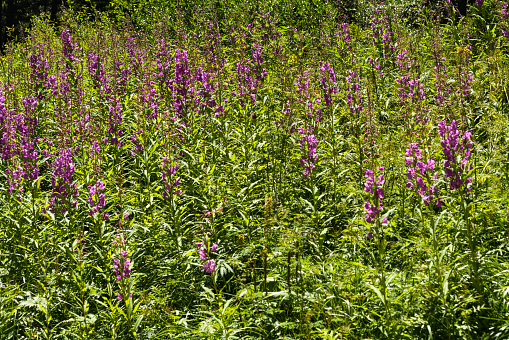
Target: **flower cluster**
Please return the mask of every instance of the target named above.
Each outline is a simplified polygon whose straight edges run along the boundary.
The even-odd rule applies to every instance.
[[[130,278],[131,271],[130,266],[130,261],[127,257],[127,251],[123,250],[114,260],[113,268],[114,266],[113,272],[115,276],[118,285],[121,286],[122,291],[125,291],[125,283],[126,279]],[[116,298],[120,301],[124,298],[124,294],[119,292]],[[132,293],[128,295],[132,296]]]
[[[263,51],[262,50],[262,46],[260,45],[254,44],[253,47],[252,52],[254,67],[256,75],[256,80],[259,82],[263,81],[267,76],[267,71],[263,66],[264,60],[262,56]]]
[[[23,177],[26,175],[22,168],[18,166],[13,170],[12,170],[8,168],[5,170],[6,175],[7,173],[8,179],[7,177],[8,191],[7,189],[8,194],[11,194],[16,191],[23,192],[24,190],[23,186],[21,185]],[[18,197],[18,200],[20,200],[20,197]]]
[[[178,168],[178,163],[171,167],[171,162],[168,158],[164,157],[162,163],[162,180],[164,188],[162,195],[165,200],[175,195],[180,196],[183,191],[179,189],[175,189],[180,185],[180,178],[175,178]]]
[[[381,69],[381,65],[375,62],[371,56],[368,56],[368,60],[370,64],[371,68],[377,70],[380,74],[380,76],[383,76],[383,71]]]
[[[108,124],[108,128],[107,130],[110,135],[110,144],[119,148],[121,148],[124,146],[124,142],[119,139],[123,136],[123,132],[120,128],[122,121],[122,111],[120,102],[116,99],[113,99],[112,104],[109,108]]]
[[[177,117],[182,118],[187,115],[187,98],[189,90],[191,85],[192,77],[188,64],[187,51],[177,49],[175,53],[175,69],[174,78],[172,82],[172,86],[174,93],[174,99],[175,101],[174,106]]]
[[[1,158],[8,160],[18,155],[17,160],[22,163],[6,169],[9,195],[15,190],[23,191],[22,180],[31,181],[36,181],[39,177],[38,152],[36,150],[36,145],[40,139],[36,135],[36,130],[38,122],[36,107],[37,107],[37,99],[33,98],[25,97],[22,102],[24,107],[24,112],[20,114],[16,114],[12,111],[7,111],[4,104],[5,98],[0,92],[0,123],[2,130],[2,134],[0,140]]]
[[[412,79],[407,76],[402,76],[396,80],[400,85],[398,95],[402,102],[407,99],[411,99],[412,103],[417,103],[425,99],[425,95],[423,85],[419,83],[419,79]]]
[[[297,75],[297,77],[295,85],[297,89],[296,90],[298,95],[296,100],[300,103],[308,102],[310,99],[310,90],[309,92],[310,84],[310,79],[308,71],[304,71],[302,75]]]
[[[351,47],[350,43],[352,38],[351,36],[351,32],[350,27],[348,23],[342,23],[341,26],[341,30],[338,29],[338,30],[335,35],[339,38],[341,37],[343,39],[339,39],[338,46],[338,50],[339,54],[343,57],[345,57],[346,53],[351,49]],[[339,29],[339,25],[338,23],[338,27]]]
[[[359,113],[362,111],[362,100],[359,83],[360,83],[358,74],[356,74],[354,70],[348,72],[348,75],[346,81],[347,85],[346,86],[348,92],[347,97],[347,104],[352,114],[356,112]]]
[[[131,140],[134,145],[134,147],[131,151],[131,155],[135,155],[136,152],[140,152],[143,151],[143,141],[142,137],[144,133],[144,130],[142,129],[138,129],[137,131],[133,132],[133,136],[132,136]]]
[[[450,92],[450,88],[446,84],[448,79],[447,68],[445,61],[447,60],[442,56],[443,52],[443,48],[438,46],[437,42],[434,42],[433,47],[433,58],[435,66],[434,68],[435,74],[436,99],[440,105],[447,100],[447,96]]]
[[[371,27],[373,42],[374,45],[383,47],[385,57],[389,51],[394,52],[395,50],[394,42],[392,40],[388,16],[382,14],[381,10],[376,10],[374,14],[371,15],[371,19],[370,23]]]
[[[158,79],[161,86],[169,87],[171,84],[171,72],[170,59],[171,45],[167,43],[163,39],[159,45],[159,51],[157,55],[158,58],[156,59],[157,73],[156,75]]]
[[[115,58],[114,58],[112,62],[113,62],[114,75],[114,82],[116,85],[116,89],[121,93],[126,91],[128,84],[128,77],[130,73],[131,75],[131,70],[130,66],[122,61]]]
[[[365,187],[364,191],[371,195],[365,202],[364,208],[366,212],[366,222],[371,223],[377,219],[380,213],[383,209],[383,205],[384,191],[383,186],[385,182],[383,173],[378,176],[375,181],[375,174],[373,170],[367,169],[365,172],[365,179],[366,177]],[[383,224],[387,224],[387,218],[384,218],[382,222]],[[384,167],[380,167],[377,171],[384,171]]]
[[[78,198],[78,193],[76,185],[73,181],[73,176],[75,169],[72,158],[73,154],[73,150],[70,148],[61,150],[52,165],[53,171],[51,180],[53,189],[52,192],[52,197],[49,202],[49,206],[44,209],[45,213],[49,208],[54,213],[54,204],[61,204],[61,213],[66,212],[66,207],[72,205],[72,208],[76,208],[78,202],[72,198]]]
[[[263,42],[265,42],[269,40],[270,39],[276,38],[281,36],[280,32],[277,28],[274,21],[273,20],[270,16],[269,12],[263,13],[265,12],[261,11],[259,17],[260,26],[259,27],[261,31],[261,37]]]
[[[10,135],[12,130],[10,120],[12,120],[11,116],[7,110],[5,103],[6,99],[4,93],[0,88],[0,126],[1,130],[0,141],[0,159],[10,159]]]
[[[449,178],[449,186],[450,190],[454,190],[459,189],[467,192],[471,190],[471,188],[467,186],[472,182],[472,177],[467,177],[472,168],[469,164],[469,160],[473,146],[471,139],[471,134],[469,131],[465,131],[462,136],[457,127],[456,121],[452,121],[450,126],[447,126],[443,120],[438,123],[438,128],[441,139],[442,150],[446,159],[444,166],[446,177]]]
[[[107,87],[108,83],[108,77],[104,69],[103,64],[99,55],[95,54],[88,54],[87,58],[89,73],[93,83],[94,88],[97,90]]]
[[[321,76],[320,81],[320,85],[323,92],[323,98],[326,106],[332,105],[332,94],[337,94],[337,87],[335,86],[336,82],[336,76],[333,67],[328,63],[323,63],[321,60],[319,63]]]
[[[410,99],[414,104],[423,101],[425,98],[424,86],[420,83],[418,78],[411,78],[410,73],[412,63],[412,59],[408,55],[408,51],[405,49],[399,53],[397,57],[399,69],[404,73],[395,81],[401,86],[398,89],[398,95],[401,101],[406,101],[404,100]]]
[[[88,186],[89,191],[89,195],[88,202],[90,206],[89,215],[92,216],[96,213],[101,212],[105,205],[105,194],[100,192],[104,189],[104,185],[101,181],[97,181],[97,183],[96,184],[92,186]]]
[[[149,80],[146,87],[146,93],[142,96],[142,100],[145,105],[149,108],[148,112],[145,116],[147,120],[152,119],[157,120],[159,113],[159,93],[156,93],[155,82]]]
[[[243,63],[237,62],[236,72],[237,90],[232,94],[239,98],[240,107],[244,107],[249,100],[253,104],[256,100],[256,95],[258,90],[259,84],[257,77],[253,77],[253,72],[250,66],[249,67],[250,60],[246,59]]]
[[[205,272],[210,274],[214,272],[216,267],[216,263],[215,260],[210,258],[211,253],[216,252],[218,247],[218,245],[214,243],[210,246],[210,233],[202,229],[203,237],[201,241],[196,243],[197,248],[198,248],[197,252],[199,256],[202,261],[202,268]]]
[[[74,76],[76,72],[75,65],[79,64],[78,61],[78,53],[81,53],[81,49],[77,43],[73,43],[70,31],[67,29],[63,30],[61,35],[62,47],[63,54],[67,73],[69,73]]]
[[[405,162],[408,167],[407,172],[407,177],[408,181],[406,185],[409,188],[417,187],[417,192],[423,200],[426,207],[433,202],[436,206],[440,207],[442,203],[440,197],[434,197],[438,192],[437,186],[433,184],[429,185],[426,183],[428,182],[437,180],[438,172],[431,176],[435,168],[435,159],[429,159],[426,161],[423,157],[422,149],[418,148],[418,143],[411,143],[409,148],[406,149],[405,156]]]
[[[48,80],[48,74],[49,68],[48,61],[44,55],[44,49],[43,44],[39,43],[31,54],[29,60],[31,72],[30,77],[31,80],[34,84],[36,88],[42,85],[46,85]]]
[[[135,75],[138,75],[144,67],[144,56],[142,52],[137,48],[135,48],[136,44],[134,39],[128,36],[126,44],[130,62]]]
[[[317,151],[317,141],[314,135],[309,132],[309,133],[299,127],[298,131],[304,137],[300,140],[299,144],[307,154],[301,158],[300,163],[304,169],[303,174],[306,179],[309,179],[311,174],[315,168],[315,164],[317,160],[318,156]]]
[[[195,89],[193,95],[196,107],[198,107],[198,112],[206,107],[208,107],[212,109],[216,108],[216,117],[220,116],[220,112],[222,112],[223,108],[219,106],[217,106],[216,101],[212,98],[215,89],[214,85],[212,81],[212,74],[207,72],[200,67],[198,67],[193,78],[195,82]]]

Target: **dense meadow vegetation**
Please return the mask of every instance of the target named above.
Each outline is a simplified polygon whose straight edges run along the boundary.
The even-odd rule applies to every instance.
[[[0,339],[509,339],[509,9],[506,1],[473,1],[464,17],[450,1],[432,3],[403,1],[339,3],[291,1],[240,2],[205,2],[186,7],[152,8],[150,16],[142,11],[111,15],[97,12],[94,19],[72,9],[64,9],[56,26],[43,14],[0,58]]]

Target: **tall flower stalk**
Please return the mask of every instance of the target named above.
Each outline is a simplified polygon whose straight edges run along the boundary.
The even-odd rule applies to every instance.
[[[471,140],[471,134],[468,130],[461,134],[457,126],[457,122],[453,120],[449,126],[443,121],[438,122],[438,128],[441,139],[442,150],[445,157],[444,168],[447,181],[448,179],[449,189],[453,197],[457,202],[458,211],[462,217],[462,221],[464,226],[463,232],[469,248],[469,264],[471,271],[474,286],[479,294],[483,294],[484,289],[479,270],[479,263],[477,251],[477,237],[472,220],[474,212],[474,201],[470,191],[473,182],[472,175],[473,168],[470,163],[470,159],[472,152],[473,144]]]
[[[369,226],[368,238],[374,240],[377,252],[374,258],[377,268],[377,272],[379,277],[380,295],[383,304],[385,308],[386,315],[389,319],[391,316],[388,298],[388,292],[385,269],[385,262],[386,240],[384,231],[384,227],[388,224],[388,218],[381,215],[383,208],[383,200],[385,196],[384,186],[385,182],[384,173],[384,166],[372,169],[366,169],[365,176],[364,190],[365,194],[364,209],[366,214],[365,219]]]

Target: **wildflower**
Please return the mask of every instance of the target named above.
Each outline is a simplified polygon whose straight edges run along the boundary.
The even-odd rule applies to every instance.
[[[407,180],[406,188],[417,188],[417,192],[423,200],[425,207],[434,202],[436,206],[441,206],[441,200],[439,197],[435,197],[438,191],[438,189],[435,184],[428,185],[427,181],[433,183],[437,178],[437,173],[432,176],[429,175],[435,170],[435,160],[433,159],[423,160],[422,155],[422,149],[418,148],[418,143],[411,143],[409,148],[406,149],[405,155],[413,157],[405,157],[405,162],[408,167],[407,172]]]
[[[92,186],[88,186],[89,190],[89,195],[88,202],[90,206],[89,213],[90,216],[92,216],[97,212],[99,212],[104,208],[105,204],[105,194],[100,191],[104,190],[104,186],[102,182],[98,180],[96,184]]]
[[[139,137],[143,135],[144,131],[143,129],[139,129],[133,133],[131,140],[134,145],[134,147],[131,151],[132,156],[133,155],[137,152],[139,152],[143,151],[143,140]]]
[[[315,164],[318,158],[317,151],[317,140],[313,134],[306,135],[304,129],[299,129],[299,133],[304,134],[303,138],[300,140],[299,144],[304,150],[308,154],[302,157],[300,161],[301,165],[304,169],[303,174],[305,178],[309,179],[311,174],[316,167]]]
[[[218,245],[214,243],[209,248],[210,242],[210,233],[205,230],[202,227],[201,231],[196,232],[203,232],[202,240],[196,243],[197,248],[198,248],[197,252],[202,262],[202,270],[210,274],[214,272],[216,265],[215,260],[210,258],[211,253],[217,251]]]
[[[182,118],[187,115],[187,96],[190,89],[192,79],[190,70],[188,64],[187,51],[177,49],[175,53],[175,69],[174,78],[172,83],[172,87],[174,91],[175,96],[174,100],[175,100],[174,106],[177,117]]]
[[[349,107],[351,113],[359,113],[362,109],[362,100],[359,83],[360,83],[358,74],[356,74],[354,70],[348,72],[348,77],[347,75],[346,84],[347,82],[346,88],[348,92],[347,97],[347,104]]]
[[[321,76],[320,83],[323,93],[323,98],[326,106],[332,105],[332,99],[331,95],[337,93],[337,89],[335,85],[336,83],[336,76],[333,67],[328,63],[324,63],[320,60],[320,70]]]
[[[165,200],[173,195],[180,196],[182,192],[180,189],[174,190],[176,188],[180,186],[180,178],[175,178],[177,173],[178,167],[178,163],[171,167],[171,163],[168,158],[164,157],[162,163],[162,178],[164,189],[162,195]]]
[[[216,264],[214,259],[209,259],[211,260],[208,260],[202,264],[202,268],[205,272],[209,273],[209,274],[214,272],[215,270]]]
[[[445,57],[442,57],[443,52],[443,48],[437,44],[439,43],[434,41],[433,46],[433,57],[435,65],[434,69],[435,73],[436,101],[440,104],[444,103],[447,99],[447,95],[450,93],[451,89],[446,85],[448,78],[446,61]]]
[[[117,281],[118,285],[119,284],[123,283],[125,279],[130,278],[131,271],[130,266],[130,261],[127,257],[127,251],[122,251],[119,255],[119,256],[114,259],[114,261],[113,268],[114,266],[113,272]]]
[[[48,206],[43,210],[46,211],[49,209],[53,211],[53,206],[56,204],[61,206],[61,212],[64,213],[67,206],[72,206],[72,208],[76,208],[78,202],[72,198],[78,198],[78,193],[76,185],[73,181],[73,176],[75,171],[75,167],[72,158],[73,152],[71,148],[61,150],[52,165],[53,169],[51,180],[53,189],[51,198]]]
[[[118,100],[113,98],[112,103],[113,105],[109,107],[108,126],[107,130],[110,135],[110,144],[119,148],[124,147],[124,142],[119,139],[124,134],[120,128],[122,121],[122,111],[120,103]]]
[[[37,46],[35,51],[30,54],[29,60],[31,72],[30,77],[36,88],[42,85],[46,85],[48,82],[48,74],[49,70],[48,61],[44,56],[44,47],[40,42]]]
[[[365,200],[364,208],[366,212],[366,222],[373,223],[379,215],[383,208],[383,204],[384,192],[383,186],[385,182],[383,173],[379,175],[375,182],[375,174],[373,170],[367,169],[365,172],[365,178],[366,178],[364,191],[369,194],[371,194],[368,199]],[[384,167],[380,167],[377,171],[384,171]]]
[[[465,178],[465,174],[472,170],[472,166],[467,165],[471,154],[471,149],[473,148],[473,144],[470,139],[471,133],[467,131],[461,136],[457,128],[456,121],[453,120],[450,126],[445,125],[445,121],[440,121],[438,124],[439,133],[441,138],[442,149],[446,159],[444,164],[446,177],[449,178],[449,186],[450,190],[455,190],[460,189],[470,191],[471,189],[468,185],[473,182],[471,177]]]

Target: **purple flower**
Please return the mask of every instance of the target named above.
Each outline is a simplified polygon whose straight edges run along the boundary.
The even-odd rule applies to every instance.
[[[359,75],[353,70],[348,72],[348,75],[346,81],[346,88],[348,92],[347,95],[347,104],[352,114],[362,112],[362,98],[360,90],[360,84]]]
[[[206,260],[208,257],[206,253],[206,249],[202,247],[203,248],[198,249],[198,253],[201,260]]]
[[[311,174],[316,167],[315,164],[318,158],[317,151],[317,140],[313,134],[308,135],[304,134],[303,138],[300,140],[299,144],[304,150],[307,154],[303,157],[302,157],[300,161],[301,165],[304,169],[303,174],[305,178],[309,179]],[[304,130],[299,130],[304,133]]]
[[[237,89],[234,94],[239,100],[241,107],[245,107],[248,102],[254,103],[256,100],[256,95],[260,86],[260,82],[266,77],[266,70],[263,68],[261,68],[261,64],[255,64],[253,68],[249,66],[250,62],[248,58],[237,63],[236,72],[236,83]]]
[[[214,272],[216,267],[216,264],[214,259],[209,259],[211,260],[208,260],[202,264],[202,269],[206,272],[210,274]]]
[[[178,163],[171,167],[171,162],[164,156],[162,163],[162,179],[164,190],[162,195],[165,200],[169,199],[173,195],[180,196],[182,191],[179,189],[175,190],[180,184],[180,179],[176,176],[178,168]]]
[[[378,176],[375,182],[375,172],[370,169],[365,169],[365,178],[366,178],[364,191],[369,194],[368,199],[365,200],[364,208],[366,212],[366,221],[369,223],[373,223],[378,217],[383,207],[384,190],[383,187],[385,181],[383,173]],[[376,170],[380,171],[384,171],[384,167],[381,167]]]
[[[73,175],[75,171],[75,167],[72,159],[73,153],[72,148],[61,150],[52,165],[53,169],[51,180],[53,189],[52,192],[52,197],[49,202],[49,206],[44,209],[45,213],[49,208],[54,213],[54,205],[59,205],[62,213],[66,212],[66,208],[71,206],[75,208],[77,204],[77,200],[72,199],[78,197],[78,193],[76,185],[73,181]]]
[[[112,98],[112,106],[109,107],[108,126],[107,130],[110,135],[110,144],[119,148],[124,147],[124,142],[119,139],[124,134],[120,128],[122,121],[122,111],[120,103],[116,98]]]
[[[109,80],[104,68],[103,64],[99,55],[93,54],[88,54],[87,58],[89,73],[93,83],[95,90],[104,90],[108,93],[112,91],[109,89],[108,80]]]
[[[324,63],[321,61],[319,62],[321,75],[320,82],[320,86],[322,90],[325,106],[329,106],[332,105],[332,94],[334,94],[338,91],[335,85],[336,83],[336,76],[333,67],[328,63]]]
[[[473,168],[468,163],[473,145],[470,139],[471,133],[467,130],[462,137],[457,128],[456,121],[453,120],[450,126],[445,125],[444,121],[438,122],[439,133],[442,139],[441,142],[444,155],[446,160],[444,164],[446,176],[449,180],[449,186],[450,190],[462,189],[460,190],[470,191],[469,185],[472,181],[472,178],[465,178],[465,175]]]
[[[177,117],[182,118],[187,115],[188,97],[188,92],[190,91],[192,78],[190,70],[188,64],[187,51],[177,49],[175,53],[175,69],[174,78],[172,82],[172,87],[174,91],[174,106]]]
[[[104,186],[102,182],[101,181],[97,181],[97,183],[93,186],[88,186],[89,190],[89,195],[88,202],[90,206],[89,215],[92,216],[97,212],[101,212],[105,205],[105,195],[100,191],[104,190]]]
[[[434,185],[428,186],[425,180],[436,181],[436,174],[431,179],[428,173],[434,172],[435,163],[434,159],[425,160],[422,156],[422,149],[418,148],[418,143],[411,143],[409,148],[406,150],[405,155],[415,155],[417,158],[409,157],[405,157],[405,162],[408,167],[407,172],[407,182],[406,187],[412,189],[416,188],[417,192],[421,197],[425,205],[428,206],[434,199],[434,195],[438,190]],[[436,198],[435,202],[436,206],[440,204],[440,198]]]
[[[211,252],[215,252],[219,246],[214,243],[208,250],[210,239],[210,233],[208,232],[202,227],[201,232],[203,233],[203,238],[201,242],[197,242],[196,245],[198,249],[197,252],[202,262],[202,270],[210,274],[210,273],[214,272],[216,264],[214,260],[210,258]],[[209,216],[210,212],[204,215],[205,216]]]
[[[130,278],[131,271],[130,266],[130,261],[127,257],[127,251],[123,250],[120,254],[119,253],[115,259],[114,257],[113,269],[114,267],[113,272],[116,278],[118,285],[123,284],[126,278]]]
[[[42,85],[48,85],[48,74],[49,70],[48,61],[44,55],[44,46],[42,43],[38,43],[35,50],[30,55],[29,61],[30,65],[31,72],[30,77],[36,88]]]

